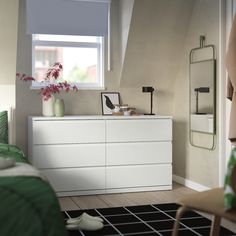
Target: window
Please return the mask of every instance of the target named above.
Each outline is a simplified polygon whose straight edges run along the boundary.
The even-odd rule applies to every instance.
[[[103,46],[104,42],[103,37],[91,36],[77,36],[59,35],[33,34],[32,43],[32,60],[33,76],[38,81],[42,80],[48,68],[56,62],[61,62],[63,66],[63,73],[61,78],[56,82],[65,81],[77,85],[79,89],[102,89],[104,86],[104,73],[103,64],[104,66]],[[33,88],[41,87],[43,83],[33,82],[32,85]]]

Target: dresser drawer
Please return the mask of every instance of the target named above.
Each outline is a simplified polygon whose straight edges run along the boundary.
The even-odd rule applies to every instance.
[[[33,126],[33,144],[62,144],[71,143],[88,143],[105,142],[105,121],[101,121],[97,120],[96,121],[90,120],[84,120],[80,121],[76,120],[66,120],[68,121],[62,120],[55,120],[45,121],[34,121]]]
[[[53,188],[56,192],[67,191],[73,191],[94,190],[105,189],[105,168],[103,167],[98,167],[94,168],[81,168],[55,169],[41,170],[42,174],[46,176]]]
[[[105,144],[69,144],[65,145],[34,145],[33,150],[33,165],[38,168],[63,168],[74,167],[97,166],[105,166]]]
[[[168,141],[172,140],[172,123],[171,119],[137,119],[133,120],[106,120],[106,142],[113,142],[146,141]]]
[[[145,142],[141,143],[110,143],[106,145],[106,153],[107,157],[106,161],[107,165],[119,165],[142,164],[146,164],[171,163],[172,161],[172,143],[170,142]]]
[[[161,164],[157,165],[147,165],[125,166],[119,166],[106,167],[106,186],[108,189],[111,188],[121,188],[138,187],[142,187],[146,186],[146,187],[166,185],[171,185],[172,183],[172,166],[169,164]]]

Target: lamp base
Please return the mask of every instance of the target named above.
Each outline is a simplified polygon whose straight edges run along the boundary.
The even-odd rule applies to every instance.
[[[153,113],[144,113],[144,115],[156,115]]]

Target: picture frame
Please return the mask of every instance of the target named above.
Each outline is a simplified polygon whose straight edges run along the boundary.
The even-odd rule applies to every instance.
[[[113,110],[115,105],[120,105],[120,96],[119,92],[102,92],[101,95],[102,114],[103,115],[112,115],[112,110]]]

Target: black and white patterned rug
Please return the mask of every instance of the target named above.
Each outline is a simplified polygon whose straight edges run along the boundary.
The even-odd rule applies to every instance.
[[[65,220],[71,217],[76,217],[80,215],[84,212],[94,216],[101,216],[104,220],[104,228],[101,230],[92,232],[90,231],[69,231],[69,236],[102,236],[100,235],[109,236],[117,235],[148,236],[156,235],[163,236],[170,236],[172,232],[176,211],[179,206],[173,203],[167,204],[160,204],[148,205],[134,206],[110,208],[102,208],[87,210],[83,210],[67,211],[63,212]],[[195,212],[191,211],[186,213],[182,218],[178,236],[194,236],[198,235],[209,236],[211,221],[207,219]],[[220,236],[236,235],[225,228],[221,227]]]

